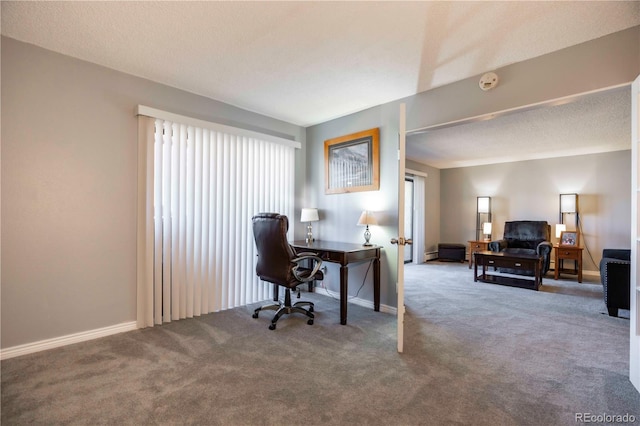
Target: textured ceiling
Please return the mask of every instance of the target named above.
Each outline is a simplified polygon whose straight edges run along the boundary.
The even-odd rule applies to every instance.
[[[507,162],[631,149],[631,91],[626,87],[582,96],[568,103],[553,105],[505,115],[485,121],[479,121],[411,135],[407,138],[406,158],[438,168],[462,167]]]
[[[383,2],[154,2],[110,2],[2,1],[2,35],[231,104],[249,110],[304,126],[315,124],[577,44],[640,24],[640,2],[449,2],[445,1]]]

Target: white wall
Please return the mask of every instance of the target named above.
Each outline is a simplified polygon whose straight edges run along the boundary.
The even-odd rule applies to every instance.
[[[584,270],[596,270],[604,248],[629,248],[631,201],[629,196],[631,181],[631,151],[616,152],[472,167],[441,170],[441,234],[443,242],[464,242],[475,239],[476,213],[476,196],[492,196],[493,239],[500,239],[503,234],[505,221],[516,220],[546,220],[552,227],[552,235],[555,243],[555,224],[559,222],[559,193],[577,193],[579,197],[579,211],[582,228],[581,245],[587,247],[583,254]]]
[[[2,254],[1,347],[5,348],[132,321],[136,319],[136,165],[137,121],[133,109],[139,103],[180,114],[264,132],[304,142],[305,129],[201,97],[2,37],[2,215]],[[296,182],[304,181],[305,153],[300,151],[296,160]],[[296,189],[298,199],[303,188],[300,184]]]

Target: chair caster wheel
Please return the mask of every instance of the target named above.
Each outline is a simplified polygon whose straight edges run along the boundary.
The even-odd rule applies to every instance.
[[[313,319],[309,319],[307,322],[308,325],[312,325],[314,324],[314,320]]]
[[[271,330],[275,330],[276,328],[276,324],[272,324],[267,327]]]
[[[258,313],[255,313],[251,316],[254,318],[258,318]]]

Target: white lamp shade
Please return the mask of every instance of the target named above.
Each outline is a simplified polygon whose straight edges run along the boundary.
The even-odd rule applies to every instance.
[[[561,213],[577,213],[577,194],[560,194],[560,207]]]
[[[490,235],[492,232],[492,223],[490,222],[485,222],[483,225],[483,234],[488,235]]]
[[[490,197],[477,197],[477,213],[490,213]]]
[[[303,222],[308,222],[319,221],[318,210],[315,208],[302,208],[300,221]]]
[[[564,224],[556,224],[556,238],[560,238],[562,232],[566,231],[566,225]]]
[[[375,218],[371,213],[367,211],[363,211],[357,223],[357,225],[363,226],[368,225],[376,225],[378,224],[376,219]]]

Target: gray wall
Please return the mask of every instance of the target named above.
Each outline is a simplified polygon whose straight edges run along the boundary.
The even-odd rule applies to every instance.
[[[2,215],[2,298],[1,302],[2,348],[23,344],[132,321],[136,319],[136,166],[137,121],[133,111],[138,103],[184,115],[264,132],[304,142],[305,133],[303,128],[246,111],[205,98],[2,37]],[[305,153],[303,149],[297,156],[296,182],[304,182]],[[296,187],[297,199],[302,199],[303,184]]]
[[[397,225],[398,215],[397,208],[398,186],[397,141],[399,117],[399,105],[387,104],[316,126],[307,129],[307,185],[308,189],[306,203],[310,207],[318,207],[321,220],[314,225],[314,234],[318,239],[346,242],[364,242],[364,228],[355,225],[363,209],[374,211],[379,226],[371,226],[372,243],[383,246],[381,265],[381,304],[396,306],[395,282],[397,253],[395,247],[388,242],[393,236],[397,236]],[[380,190],[345,194],[324,194],[324,141],[375,127],[380,127]],[[354,296],[357,292],[359,298],[373,301],[372,270],[365,281],[367,263],[350,267],[349,278],[349,295]],[[339,266],[327,263],[328,269],[324,283],[332,291],[339,292]]]
[[[640,25],[629,29],[532,59],[507,66],[494,71],[499,75],[500,85],[494,90],[486,92],[477,89],[480,75],[418,94],[404,99],[407,104],[407,127],[408,131],[423,127],[441,124],[500,111],[537,104],[551,100],[624,84],[630,84],[640,72]]]
[[[476,211],[476,196],[492,196],[493,239],[501,239],[505,221],[516,220],[547,220],[552,227],[552,240],[556,242],[554,225],[559,223],[559,193],[577,193],[579,197],[579,210],[582,229],[581,244],[586,248],[583,254],[583,269],[597,271],[603,248],[630,248],[631,216],[631,151],[620,151],[607,153],[462,168],[441,170],[441,233],[443,242],[465,242],[475,239]]]

